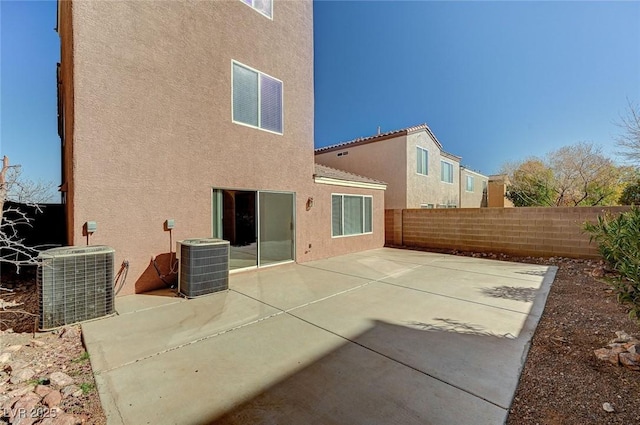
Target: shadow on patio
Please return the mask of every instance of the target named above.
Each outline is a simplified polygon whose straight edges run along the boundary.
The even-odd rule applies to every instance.
[[[436,326],[413,323],[410,328],[376,320],[370,329],[308,365],[235,406],[222,415],[202,422],[213,424],[449,424],[455,423],[494,424],[503,422],[506,417],[506,409],[488,400],[489,394],[504,384],[499,377],[506,374],[515,378],[509,387],[515,388],[520,369],[505,371],[505,357],[513,354],[513,349],[519,345],[513,336],[499,337],[480,327],[442,319],[443,326]],[[481,379],[487,390],[474,394],[467,389],[447,382],[447,377],[458,372],[463,373],[469,381]],[[400,359],[367,347],[378,341],[395,348],[400,352],[413,352],[411,357]],[[473,355],[487,346],[496,346],[493,356],[478,356]],[[433,347],[443,347],[440,352],[427,355]],[[418,367],[412,356],[417,355],[423,367]],[[462,360],[466,363],[456,367],[456,363]]]

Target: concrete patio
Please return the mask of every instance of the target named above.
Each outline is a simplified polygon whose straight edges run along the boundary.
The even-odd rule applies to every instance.
[[[231,275],[230,291],[190,300],[167,296],[137,295],[117,298],[118,316],[83,324],[83,333],[109,424],[403,424],[502,424],[505,420],[533,334],[557,269],[551,267],[385,248],[302,264],[291,264]]]

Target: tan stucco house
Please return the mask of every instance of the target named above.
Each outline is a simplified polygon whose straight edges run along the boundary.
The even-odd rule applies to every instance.
[[[255,0],[150,2],[134,1],[58,1],[58,30],[61,40],[61,62],[59,68],[59,103],[62,146],[63,201],[67,219],[67,241],[69,245],[102,244],[115,248],[117,266],[124,260],[129,262],[129,280],[121,294],[146,291],[163,285],[155,266],[164,274],[170,273],[175,259],[175,241],[187,238],[223,238],[231,241],[231,269],[244,269],[294,261],[301,262],[378,247],[384,245],[384,184],[379,181],[314,165],[313,1]],[[96,231],[88,233],[85,223],[96,223]],[[173,220],[175,227],[169,231],[166,220]]]
[[[444,151],[443,146],[425,123],[416,126],[374,135],[316,149],[315,152],[316,162],[324,165],[375,178],[386,182],[385,209],[482,207],[482,192],[486,178],[480,174],[461,167],[459,157]],[[471,179],[473,187],[467,185]]]
[[[460,168],[460,181],[459,189],[460,193],[459,197],[460,201],[460,208],[473,208],[488,207],[488,177],[476,171],[461,165]]]

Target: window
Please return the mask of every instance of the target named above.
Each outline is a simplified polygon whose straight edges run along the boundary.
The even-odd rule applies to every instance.
[[[417,147],[417,173],[420,174],[424,175],[428,175],[428,152],[425,148]]]
[[[449,183],[453,183],[453,164],[450,163],[445,161],[441,161],[441,181],[444,182]]]
[[[466,191],[470,192],[474,192],[474,178],[471,176],[466,175]]]
[[[233,121],[239,123],[280,134],[283,134],[283,119],[282,82],[265,74],[233,61],[232,91],[233,113]]]
[[[244,3],[248,5],[260,13],[264,15],[269,18],[273,18],[273,9],[272,0],[240,0]]]
[[[372,196],[345,195],[339,194],[332,194],[332,237],[354,235],[372,233]]]

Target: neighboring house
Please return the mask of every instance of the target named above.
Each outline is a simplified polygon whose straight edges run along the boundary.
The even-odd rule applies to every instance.
[[[488,207],[514,207],[513,202],[506,197],[507,187],[510,183],[507,175],[489,175],[488,190]]]
[[[388,132],[316,149],[315,154],[317,163],[378,179],[387,182],[387,189],[385,193],[385,208],[390,209],[423,208],[454,208],[462,206],[480,207],[482,202],[482,183],[484,176],[466,169],[461,171],[460,158],[444,151],[441,144],[426,124]],[[463,185],[467,183],[466,175],[471,175],[474,181],[474,190],[461,196],[461,175],[465,178]],[[479,189],[475,189],[476,181]]]
[[[124,259],[130,263],[129,278],[123,294],[154,289],[163,284],[158,274],[168,274],[174,264],[175,241],[190,237],[220,237],[231,241],[231,268],[257,267],[291,261],[299,262],[384,246],[384,183],[344,173],[336,175],[314,165],[313,148],[314,97],[313,88],[313,1],[252,0],[147,2],[135,1],[58,1],[58,30],[61,40],[61,61],[59,69],[59,109],[62,146],[63,201],[66,210],[67,240],[69,245],[102,244],[115,248],[117,267]],[[86,222],[95,222],[98,230],[87,235]],[[166,231],[164,224],[169,219],[175,220],[175,228]]]
[[[460,208],[472,208],[487,207],[488,203],[488,177],[478,172],[463,166],[460,166]]]

